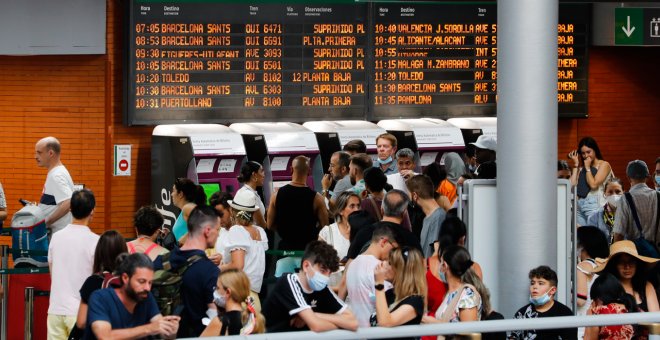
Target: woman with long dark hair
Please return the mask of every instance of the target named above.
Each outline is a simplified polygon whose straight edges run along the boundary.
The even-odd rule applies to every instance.
[[[572,161],[572,172],[570,180],[572,185],[577,187],[578,202],[577,205],[577,225],[586,225],[588,217],[598,211],[598,208],[605,204],[604,190],[605,182],[613,175],[611,167],[609,163],[604,161],[600,150],[594,138],[590,137],[584,137],[579,141],[578,149],[570,152],[568,156]]]
[[[77,317],[76,326],[72,331],[69,339],[82,339],[86,325],[89,298],[93,292],[99,289],[104,288],[103,285],[109,285],[115,282],[119,284],[120,280],[112,281],[113,274],[119,262],[118,258],[120,254],[128,252],[127,248],[126,241],[118,231],[114,230],[108,230],[101,235],[95,248],[93,264],[93,274],[87,278],[80,289],[81,299]]]
[[[592,304],[586,315],[624,314],[635,311],[635,302],[633,297],[625,292],[624,288],[615,276],[606,272],[596,278],[593,283],[590,294]],[[595,326],[587,327],[584,336],[584,340],[611,339],[617,340],[632,339],[634,332],[633,325],[627,324],[625,325]]]
[[[653,286],[647,279],[647,272],[651,264],[660,261],[657,259],[639,255],[633,241],[624,240],[613,243],[610,247],[610,256],[593,271],[599,273],[603,271],[613,274],[621,283],[626,292],[634,297],[637,311],[654,312],[660,311],[656,292]]]
[[[206,205],[206,195],[202,187],[196,184],[188,178],[177,178],[174,183],[172,190],[172,201],[175,206],[180,209],[180,213],[175,222],[172,228],[172,232],[178,242],[182,244],[185,241],[184,236],[188,233],[187,221],[190,214],[195,207]]]
[[[477,321],[488,316],[492,312],[489,299],[490,295],[488,290],[474,270],[472,261],[469,253],[465,248],[456,245],[452,245],[444,249],[440,257],[440,276],[447,282],[448,292],[439,308],[435,312],[435,317],[425,316],[423,320],[426,323],[439,323],[454,322]]]

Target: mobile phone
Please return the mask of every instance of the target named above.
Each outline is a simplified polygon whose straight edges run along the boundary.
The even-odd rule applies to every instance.
[[[181,316],[182,312],[184,308],[184,306],[185,305],[181,304],[177,306],[176,306],[173,311],[171,315],[180,316]]]

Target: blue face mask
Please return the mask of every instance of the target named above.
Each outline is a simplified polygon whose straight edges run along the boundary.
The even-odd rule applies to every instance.
[[[377,158],[377,162],[382,165],[384,164],[388,164],[392,162],[393,160],[392,156],[389,156],[387,159],[383,160],[382,160],[379,158]]]
[[[656,175],[655,177],[655,181],[657,186],[660,187],[660,175]]]
[[[550,297],[547,291],[546,293],[541,296],[534,298],[530,295],[529,301],[536,307],[544,305],[548,302],[550,301]]]
[[[311,270],[315,273],[314,274],[311,278],[307,276],[309,287],[314,291],[320,291],[326,288],[328,284],[329,280],[329,277],[322,274],[313,269]]]
[[[446,275],[444,271],[442,271],[442,265],[439,266],[439,270],[438,272],[440,280],[444,283],[447,283]]]

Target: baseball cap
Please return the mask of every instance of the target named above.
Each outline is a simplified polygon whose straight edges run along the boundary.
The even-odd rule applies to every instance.
[[[469,144],[475,145],[477,148],[490,150],[495,151],[496,151],[497,146],[497,142],[495,138],[491,136],[482,135],[480,136],[479,136],[476,142]]]

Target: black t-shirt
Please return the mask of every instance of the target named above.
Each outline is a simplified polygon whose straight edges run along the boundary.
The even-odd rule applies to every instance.
[[[393,312],[399,308],[404,305],[408,305],[412,306],[415,312],[415,317],[406,323],[402,324],[402,326],[409,325],[417,325],[421,323],[422,318],[424,314],[424,297],[417,295],[412,295],[407,297],[406,297],[397,303],[394,307],[390,309],[390,312]],[[389,306],[395,302],[395,298],[394,289],[391,289],[386,292],[386,299]],[[373,313],[370,318],[370,322],[372,326],[377,327],[377,317],[376,313]],[[396,340],[414,340],[419,338],[414,337],[407,338],[390,338]]]
[[[516,331],[512,331],[510,334],[510,338],[521,339],[560,339],[564,340],[569,339],[577,339],[577,328],[567,328],[563,329],[526,330]],[[531,303],[519,309],[514,316],[515,319],[522,319],[565,316],[574,316],[573,312],[566,306],[555,300],[553,305],[547,312],[538,312]]]
[[[221,331],[219,335],[221,336],[230,335],[239,335],[242,327],[242,315],[241,311],[230,311],[223,314],[222,317],[218,316],[222,323]]]
[[[302,311],[310,308],[315,312],[319,313],[334,314],[341,313],[347,308],[343,301],[327,287],[321,291],[309,293],[303,290],[297,274],[289,273],[279,278],[263,305],[262,312],[266,320],[266,324],[267,332],[280,332],[308,330],[307,326],[301,329],[294,328],[290,326],[290,320],[297,314]]]
[[[349,248],[346,256],[350,259],[354,259],[361,253],[363,248],[370,243],[374,230],[381,225],[389,225],[398,233],[400,238],[403,240],[404,244],[400,244],[399,246],[407,246],[416,248],[421,251],[421,247],[419,238],[409,231],[404,228],[399,224],[381,221],[373,224],[373,225],[362,228],[356,235]]]
[[[82,286],[80,290],[81,300],[83,303],[88,304],[89,302],[89,298],[93,292],[97,290],[102,288],[102,286],[104,279],[103,277],[97,274],[93,274],[86,279]]]
[[[181,315],[181,319],[177,337],[197,337],[201,334],[205,327],[201,320],[206,317],[206,311],[208,308],[208,304],[213,302],[213,294],[217,283],[217,279],[220,271],[217,266],[207,258],[204,250],[187,250],[183,251],[176,247],[170,254],[169,261],[174,269],[179,268],[186,264],[188,258],[194,255],[200,255],[202,258],[191,265],[184,273],[181,286],[181,296],[184,307]]]

